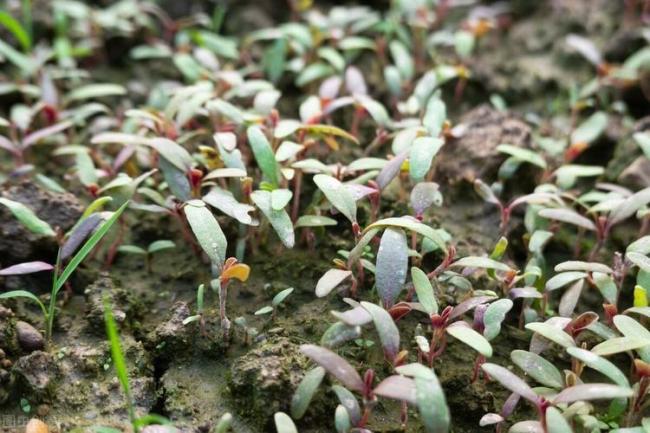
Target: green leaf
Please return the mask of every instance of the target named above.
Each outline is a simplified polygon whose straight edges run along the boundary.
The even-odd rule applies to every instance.
[[[433,314],[437,314],[439,309],[434,293],[433,287],[426,273],[419,268],[415,267],[411,267],[411,276],[418,300],[427,314],[431,315]]]
[[[170,139],[158,137],[159,138],[150,139],[146,144],[154,148],[160,155],[177,168],[184,174],[192,166],[192,158],[188,151],[183,147]]]
[[[442,147],[445,144],[443,139],[431,137],[419,137],[414,140],[410,150],[409,161],[409,167],[410,175],[414,182],[418,182],[424,179],[431,167],[432,160]]]
[[[613,320],[616,327],[625,337],[640,338],[650,342],[650,331],[643,326],[639,322],[628,316],[622,315],[616,315]],[[637,350],[641,357],[645,362],[650,363],[650,347],[642,347]]]
[[[296,419],[301,419],[307,411],[308,407],[323,379],[325,374],[325,368],[318,366],[307,372],[296,389],[291,402],[291,416]]]
[[[44,305],[39,298],[32,293],[28,291],[22,290],[15,290],[6,292],[0,294],[0,299],[22,298],[26,298],[31,300],[35,302],[40,308],[44,316],[47,316],[47,311]]]
[[[415,72],[415,67],[413,59],[406,46],[398,40],[395,39],[390,42],[389,47],[390,52],[395,64],[399,70],[404,81],[411,81]]]
[[[273,209],[272,204],[272,193],[268,191],[256,190],[251,195],[251,199],[267,218],[278,235],[283,244],[288,248],[293,248],[295,241],[293,225],[289,216],[284,209],[278,210]]]
[[[0,197],[0,203],[7,207],[18,220],[22,224],[30,231],[36,234],[48,236],[55,236],[55,232],[48,223],[42,220],[30,209],[22,203],[5,198]]]
[[[107,83],[105,84],[92,84],[79,87],[73,90],[66,95],[65,102],[67,104],[71,102],[88,99],[92,99],[109,96],[126,95],[128,90],[122,86],[117,84]]]
[[[549,407],[547,410],[545,415],[546,419],[546,424],[548,427],[548,433],[573,433],[573,431],[566,419],[559,410],[554,407]]]
[[[330,269],[318,280],[315,291],[317,297],[322,297],[326,296],[333,290],[349,277],[352,275],[352,272],[348,270],[336,269]]]
[[[147,251],[150,255],[151,254],[167,249],[175,248],[176,246],[174,242],[170,240],[158,240],[153,242],[148,246]]]
[[[316,80],[330,76],[334,74],[335,72],[334,68],[327,64],[322,62],[316,62],[311,64],[302,70],[295,80],[295,84],[300,87],[304,86]]]
[[[133,245],[120,245],[117,250],[120,252],[133,254],[146,255],[147,253],[148,252],[144,249],[140,247]]]
[[[309,134],[312,134],[320,136],[336,136],[344,138],[355,143],[355,144],[359,144],[358,139],[349,133],[342,129],[335,126],[323,124],[303,124],[298,128],[305,131]]]
[[[227,244],[227,240],[217,220],[206,206],[204,202],[200,200],[191,200],[186,203],[184,210],[188,222],[201,247],[211,260],[212,264],[216,266],[220,273],[226,257]]]
[[[588,144],[596,140],[606,129],[608,120],[606,113],[599,111],[593,114],[576,128],[571,135],[571,144],[582,143]]]
[[[405,282],[408,264],[408,248],[406,236],[402,230],[388,227],[383,233],[377,255],[376,268],[376,287],[385,309],[393,306],[401,291]]]
[[[292,191],[285,189],[276,189],[271,192],[271,206],[274,210],[278,211],[284,209],[291,199],[293,195]]]
[[[455,322],[446,328],[447,333],[471,347],[485,357],[491,357],[493,352],[491,345],[485,337],[474,330],[466,324],[458,322]]]
[[[296,220],[295,228],[306,227],[336,226],[337,224],[337,220],[328,217],[317,215],[303,215]]]
[[[572,347],[576,346],[576,345],[572,337],[564,331],[546,323],[536,322],[525,324],[526,329],[528,329],[565,348]]]
[[[598,355],[604,356],[638,349],[646,347],[650,348],[650,339],[635,337],[617,337],[605,341],[593,347],[592,352]]]
[[[268,140],[262,131],[258,126],[250,126],[247,130],[247,137],[256,161],[266,178],[276,186],[280,181],[280,174],[275,156]]]
[[[113,314],[108,295],[104,296],[104,316],[107,335],[111,350],[111,355],[115,369],[116,375],[121,385],[127,400],[127,407],[132,424],[135,420],[133,408],[133,403],[131,397],[130,387],[127,368],[121,347],[117,326],[114,319]]]
[[[547,291],[552,291],[558,289],[581,279],[588,277],[588,274],[584,272],[574,271],[570,271],[568,272],[564,272],[557,274],[551,278],[546,282],[545,289]]]
[[[294,288],[288,288],[281,291],[277,294],[276,294],[272,300],[272,305],[275,307],[281,304],[294,290]]]
[[[318,187],[324,194],[330,203],[352,223],[356,222],[356,218],[357,206],[354,198],[342,183],[334,177],[322,174],[318,174],[314,176],[314,181]]]
[[[561,372],[550,362],[535,353],[522,350],[514,350],[511,354],[512,361],[523,371],[528,375],[541,384],[556,389],[560,389],[564,387],[564,380]]]
[[[22,74],[26,75],[30,75],[34,73],[38,66],[36,62],[32,59],[26,56],[15,49],[10,45],[3,41],[5,40],[0,39],[0,56],[6,58],[17,67],[21,70]]]
[[[265,306],[261,308],[254,312],[254,315],[258,316],[272,313],[274,309],[272,306]]]
[[[626,375],[620,371],[620,369],[606,359],[590,351],[575,347],[570,347],[566,349],[570,355],[576,358],[589,367],[601,373],[606,376],[619,386],[628,387],[630,386]]]
[[[437,231],[415,219],[410,217],[392,217],[379,220],[366,227],[363,233],[365,234],[372,230],[388,227],[397,227],[406,229],[417,233],[432,240],[442,251],[446,251],[446,242]]]
[[[527,162],[543,169],[547,169],[547,164],[543,157],[538,153],[531,150],[507,144],[502,144],[497,147],[497,151],[507,154],[521,161]]]
[[[31,44],[32,46],[31,38],[27,32],[23,27],[20,22],[4,10],[0,12],[0,24],[6,28],[15,38],[19,42],[22,47],[23,51],[28,52],[31,50]]]
[[[538,214],[541,217],[555,220],[578,226],[592,231],[596,231],[596,227],[593,221],[583,216],[571,209],[565,208],[547,208],[539,211]]]
[[[407,364],[396,368],[396,371],[400,374],[414,377],[416,388],[416,400],[419,412],[426,431],[429,433],[448,433],[450,425],[450,413],[442,387],[434,371],[420,364]]]
[[[512,309],[514,303],[509,299],[500,299],[488,305],[488,306],[484,314],[483,321],[485,329],[484,328],[483,334],[488,341],[494,339],[499,335],[501,328],[501,324],[505,318],[506,313]]]
[[[485,257],[472,256],[468,256],[460,259],[453,263],[451,266],[478,268],[493,269],[498,271],[509,272],[514,270],[505,264],[489,258]]]
[[[395,359],[396,355],[399,353],[400,337],[399,331],[392,318],[386,310],[372,303],[362,301],[361,306],[368,311],[372,317],[374,324],[379,336],[385,354],[391,361]]]

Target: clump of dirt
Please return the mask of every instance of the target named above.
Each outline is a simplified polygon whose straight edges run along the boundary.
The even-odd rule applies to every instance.
[[[483,179],[487,182],[494,179],[499,166],[505,159],[504,155],[497,152],[496,148],[501,144],[507,144],[528,149],[531,145],[531,128],[523,120],[512,114],[496,110],[487,105],[481,105],[459,118],[459,124],[464,125],[462,135],[458,138],[450,140],[441,150],[436,158],[435,167],[435,180],[443,185],[453,185],[463,182],[472,182],[475,178]]]
[[[230,371],[229,383],[230,393],[240,411],[241,415],[253,420],[261,427],[268,424],[275,412],[280,411],[287,411],[293,392],[302,378],[307,364],[306,358],[299,352],[297,344],[284,337],[272,338],[235,360]]]
[[[3,197],[19,202],[27,206],[41,219],[45,221],[54,229],[58,228],[65,232],[73,226],[81,215],[83,207],[76,197],[69,193],[61,194],[46,190],[34,182],[26,181],[6,188],[0,192]],[[38,260],[53,261],[57,245],[54,238],[34,234],[22,225],[5,206],[0,206],[0,256],[4,266],[29,259]]]

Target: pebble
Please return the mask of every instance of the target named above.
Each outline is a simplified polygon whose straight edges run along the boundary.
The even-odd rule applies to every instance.
[[[25,433],[49,433],[49,430],[47,425],[41,421],[37,419],[33,418],[27,424],[25,429]]]
[[[44,339],[40,332],[27,322],[17,321],[16,324],[16,330],[18,341],[22,349],[28,352],[30,352],[43,349],[45,345]]]

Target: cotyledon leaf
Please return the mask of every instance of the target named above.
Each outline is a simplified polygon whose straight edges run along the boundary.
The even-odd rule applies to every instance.
[[[6,206],[21,224],[25,226],[30,231],[36,234],[48,236],[54,236],[55,232],[48,223],[40,219],[30,208],[19,202],[2,197],[0,197],[0,204]]]
[[[376,270],[376,282],[377,290],[386,308],[390,308],[394,304],[402,289],[405,282],[408,264],[408,247],[406,237],[402,230],[388,227],[383,233],[377,255]]]
[[[258,190],[251,193],[251,199],[267,218],[278,235],[283,244],[288,248],[293,248],[295,241],[295,237],[293,224],[288,214],[284,209],[276,210],[272,208],[272,193],[268,191]]]

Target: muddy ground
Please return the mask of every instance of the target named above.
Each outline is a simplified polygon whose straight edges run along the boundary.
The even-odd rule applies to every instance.
[[[152,412],[164,415],[186,432],[208,432],[224,412],[233,412],[236,433],[272,431],[272,413],[288,409],[292,392],[309,364],[297,349],[301,343],[316,342],[333,321],[328,312],[346,307],[336,296],[318,300],[314,295],[315,284],[339,249],[351,248],[350,235],[341,219],[338,229],[318,234],[314,250],[301,243],[293,250],[284,250],[271,233],[256,251],[249,250],[245,260],[252,268],[252,278],[244,284],[232,284],[228,297],[229,318],[246,317],[247,329],[234,325],[231,342],[224,342],[218,329],[217,295],[207,290],[204,331],[196,322],[184,327],[182,320],[194,313],[196,286],[209,281],[209,267],[184,244],[173,218],[133,212],[125,220],[130,229],[125,240],[141,246],[160,238],[175,240],[179,247],[156,256],[150,273],[139,256],[119,255],[111,267],[105,269],[103,256],[92,257],[75,273],[60,304],[53,344],[45,350],[33,334],[44,327],[38,309],[15,300],[0,308],[0,415],[41,415],[55,431],[69,432],[77,427],[93,425],[128,426],[123,396],[111,365],[109,348],[105,338],[101,294],[110,292],[128,362],[134,397],[140,414]],[[432,214],[452,235],[461,255],[489,251],[497,237],[498,214],[472,194],[468,179],[493,177],[500,161],[493,147],[503,142],[524,146],[530,145],[531,129],[523,118],[528,108],[542,109],[565,97],[569,82],[590,73],[590,67],[563,50],[559,39],[569,31],[583,31],[604,49],[606,59],[621,60],[638,48],[639,40],[626,26],[621,1],[589,1],[513,2],[515,13],[511,28],[504,34],[488,36],[472,66],[476,73],[461,104],[449,104],[454,121],[465,120],[470,130],[447,154],[442,153],[436,178],[444,186],[445,206]],[[462,344],[451,344],[436,366],[451,409],[454,433],[479,431],[478,421],[485,412],[496,411],[507,394],[497,385],[471,381],[474,354]],[[29,205],[51,225],[67,229],[75,222],[84,206],[73,196],[45,192],[33,184],[3,185],[2,194]],[[0,208],[0,262],[4,266],[28,259],[54,262],[55,246],[25,232]],[[625,149],[626,141],[612,124],[601,144],[581,157],[592,164],[597,158],[622,172],[632,157]],[[323,387],[305,418],[297,424],[301,432],[332,432],[335,397]],[[513,321],[496,342],[494,362],[507,366],[510,350],[527,347],[528,339]],[[343,354],[361,369],[371,366],[382,376],[390,373],[377,346],[368,351],[352,345]],[[399,406],[380,405],[368,428],[378,433],[400,432]],[[38,277],[0,279],[0,291],[25,287],[47,300],[49,280]],[[296,290],[272,317],[252,315],[277,293],[290,286]],[[500,93],[511,103],[511,114],[502,114],[483,104],[492,93]],[[516,263],[525,256],[516,215],[509,258]],[[529,192],[540,173],[530,172],[516,185],[509,185],[511,194]],[[549,247],[559,260],[571,254],[574,238]],[[242,14],[249,19],[274,21],[262,7]],[[388,199],[383,202],[383,216],[404,214]],[[456,303],[465,293],[449,293],[445,302]],[[630,182],[644,182],[643,172],[630,177]],[[639,94],[623,95],[634,103]],[[640,121],[638,128],[647,128],[648,122]],[[406,431],[418,431],[412,422]],[[401,335],[404,342],[412,341],[409,335]],[[403,319],[415,323],[415,317]]]

